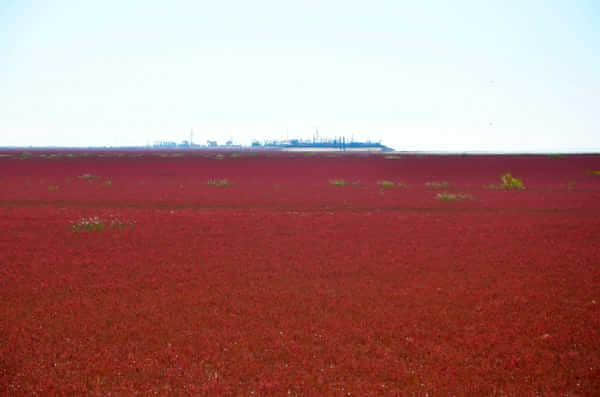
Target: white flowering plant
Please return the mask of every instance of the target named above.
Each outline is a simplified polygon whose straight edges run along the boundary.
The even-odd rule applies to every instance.
[[[207,185],[223,188],[223,187],[227,187],[231,186],[231,182],[227,179],[212,179],[207,181]]]
[[[91,217],[83,217],[76,221],[71,222],[72,226],[72,231],[77,233],[88,232],[101,232],[107,230],[107,229],[120,230],[133,227],[135,226],[135,221],[124,221],[117,218],[113,217],[106,219],[101,218],[97,216]]]
[[[436,195],[436,199],[443,201],[455,201],[472,200],[473,196],[469,194],[459,193],[455,193],[441,192]]]

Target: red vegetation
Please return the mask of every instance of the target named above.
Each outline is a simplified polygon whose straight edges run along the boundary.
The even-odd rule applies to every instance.
[[[492,156],[470,157],[408,156],[390,160],[381,155],[236,154],[192,153],[167,157],[165,153],[33,152],[29,155],[6,151],[0,158],[0,395],[94,394],[241,395],[599,395],[600,384],[600,178],[591,171],[600,169],[600,157]],[[433,181],[449,182],[443,191],[471,195],[472,199],[454,202],[435,199],[439,191],[424,184]],[[523,180],[526,190],[511,192],[492,187],[506,171]],[[108,225],[101,231],[74,230],[73,225],[94,216]],[[380,179],[405,183],[403,187],[381,188]],[[207,180],[228,180],[225,186],[208,185]],[[331,184],[331,179],[345,179],[344,187]]]

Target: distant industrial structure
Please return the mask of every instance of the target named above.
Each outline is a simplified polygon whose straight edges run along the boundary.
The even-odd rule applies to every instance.
[[[243,146],[234,144],[231,140],[227,141],[224,145],[219,145],[217,141],[211,140],[207,140],[205,145],[201,145],[190,142],[190,141],[185,140],[179,143],[172,141],[159,141],[155,142],[152,146],[153,148],[162,149],[216,149],[220,148],[239,149]]]
[[[393,151],[393,149],[384,145],[380,142],[373,142],[369,141],[363,142],[352,140],[348,140],[344,137],[329,139],[318,139],[308,140],[294,139],[279,141],[268,141],[261,145],[259,142],[255,141],[252,143],[252,147],[259,148],[287,150],[290,151],[301,151],[322,150],[333,151],[331,150],[342,151],[377,151],[384,152]]]
[[[363,142],[343,137],[329,138],[319,138],[317,134],[312,140],[293,139],[279,140],[269,140],[262,142],[255,140],[250,145],[250,149],[261,150],[302,151],[357,151],[388,152],[393,151],[393,149],[378,142],[367,141]],[[180,143],[172,141],[156,141],[152,147],[160,149],[180,149],[184,148],[195,149],[243,149],[244,146],[236,144],[230,139],[226,143],[221,145],[213,140],[207,140],[205,145],[194,144],[191,139],[189,141],[185,140]],[[192,138],[193,132],[190,137]]]

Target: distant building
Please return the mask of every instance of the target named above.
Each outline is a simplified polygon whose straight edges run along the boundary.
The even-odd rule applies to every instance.
[[[266,148],[293,151],[325,150],[356,151],[378,151],[382,152],[393,151],[393,149],[384,145],[379,142],[369,142],[348,141],[343,137],[338,138],[318,140],[307,140],[293,139],[282,141],[274,141],[266,142],[262,147]],[[260,144],[255,145],[253,141],[253,146],[260,146]]]
[[[159,142],[155,142],[153,146],[155,147],[164,148],[173,148],[177,147],[177,143],[172,141],[157,141]]]

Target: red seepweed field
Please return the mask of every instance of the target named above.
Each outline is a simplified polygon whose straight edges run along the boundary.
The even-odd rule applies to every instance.
[[[197,152],[7,151],[0,153],[0,395],[237,395],[336,396],[395,395],[600,396],[600,171],[600,156],[464,156],[243,152]],[[523,181],[525,189],[503,188],[501,176],[508,173]]]

